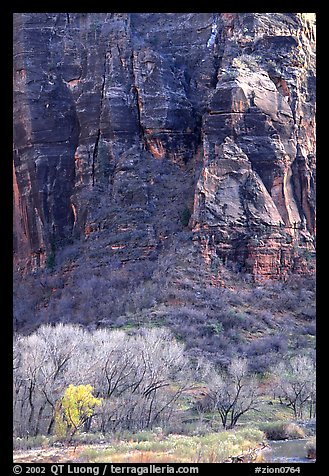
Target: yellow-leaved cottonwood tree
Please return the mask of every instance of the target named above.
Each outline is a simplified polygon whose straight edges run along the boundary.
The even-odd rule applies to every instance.
[[[55,431],[59,436],[63,437],[63,436],[67,437],[70,442],[75,434],[94,413],[96,407],[101,404],[102,399],[95,397],[92,393],[94,388],[90,385],[79,385],[77,386],[70,384],[65,391],[63,396],[56,409],[55,424]]]

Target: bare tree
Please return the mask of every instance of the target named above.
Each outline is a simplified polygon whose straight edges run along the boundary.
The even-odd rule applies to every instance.
[[[82,344],[86,332],[78,326],[58,324],[57,326],[41,326],[36,333],[44,342],[46,352],[43,365],[39,376],[38,387],[44,398],[44,409],[49,408],[48,413],[49,423],[46,428],[48,434],[52,431],[54,420],[55,404],[62,395],[67,386],[70,382],[68,376],[68,369],[71,361],[76,361],[79,354],[80,346]]]
[[[315,393],[316,383],[316,373],[315,360],[308,356],[298,356],[292,358],[286,362],[281,362],[274,370],[273,374],[275,379],[273,383],[275,392],[286,405],[293,410],[295,418],[303,419],[305,415],[305,409],[309,409],[309,417],[315,416],[316,392]]]
[[[246,359],[234,359],[229,366],[227,371],[219,373],[215,371],[210,372],[208,378],[208,389],[206,393],[207,398],[212,402],[213,408],[217,410],[220,416],[223,427],[226,429],[234,427],[241,416],[252,409],[256,408],[258,400],[258,386],[255,377],[248,372],[248,364]]]
[[[107,425],[112,425],[113,429],[125,428],[130,429],[139,429],[151,427],[171,412],[176,401],[184,390],[191,382],[189,371],[189,362],[184,353],[184,346],[175,341],[170,333],[164,329],[141,329],[139,333],[129,337],[121,332],[125,340],[115,339],[112,344],[107,340],[105,365],[102,370],[103,380],[102,385],[103,406],[108,418]]]
[[[166,329],[149,329],[144,332],[137,342],[137,347],[146,369],[143,383],[142,396],[148,403],[147,417],[146,426],[149,427],[155,424],[163,412],[172,409],[173,404],[179,397],[191,384],[191,375],[189,362],[184,352],[184,346],[180,343],[173,339],[172,334]]]
[[[132,336],[123,331],[104,329],[88,331],[78,326],[60,324],[56,326],[43,325],[33,335],[15,338],[14,349],[14,388],[15,434],[22,436],[28,434],[51,433],[55,422],[56,406],[69,385],[92,385],[96,397],[102,399],[102,403],[97,410],[85,423],[86,432],[92,427],[107,431],[126,429],[130,430],[148,428],[167,420],[173,411],[177,400],[186,388],[191,385],[190,365],[182,344],[177,342],[167,329],[141,329]]]

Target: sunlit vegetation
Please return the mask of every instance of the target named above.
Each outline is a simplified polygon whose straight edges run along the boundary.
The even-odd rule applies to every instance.
[[[102,450],[93,449],[84,451],[81,456],[89,462],[154,462],[219,463],[228,459],[233,456],[237,456],[247,452],[261,444],[264,438],[264,434],[261,431],[253,429],[247,429],[233,432],[210,433],[204,436],[192,436],[172,435],[160,438],[155,434],[149,434],[147,439],[143,441],[137,441],[133,438],[129,441],[114,442],[110,447]]]

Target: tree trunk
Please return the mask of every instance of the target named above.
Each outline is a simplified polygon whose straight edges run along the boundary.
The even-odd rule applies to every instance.
[[[52,431],[54,424],[55,420],[53,415],[50,422],[50,423],[47,430],[47,435],[50,435]]]
[[[45,406],[46,405],[42,405],[39,410],[37,420],[36,426],[34,434],[34,436],[37,436],[39,433],[41,419]]]

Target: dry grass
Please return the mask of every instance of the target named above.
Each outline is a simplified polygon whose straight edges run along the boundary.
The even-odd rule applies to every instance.
[[[278,421],[274,422],[263,423],[260,427],[264,432],[266,436],[269,440],[277,440],[294,439],[305,438],[305,431],[299,426],[295,423],[291,422]]]
[[[124,442],[118,442],[110,447],[100,450],[88,449],[80,454],[84,461],[91,463],[111,462],[122,463],[163,463],[167,462],[188,463],[219,463],[228,459],[233,456],[237,456],[249,452],[260,445],[264,438],[264,434],[261,431],[253,429],[246,429],[234,431],[226,431],[199,436],[169,435],[160,440],[154,439],[147,441],[138,442],[134,441]]]

